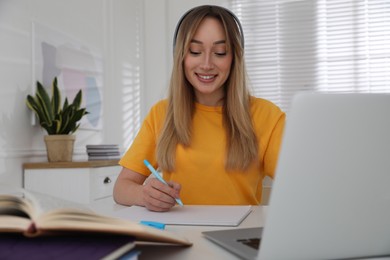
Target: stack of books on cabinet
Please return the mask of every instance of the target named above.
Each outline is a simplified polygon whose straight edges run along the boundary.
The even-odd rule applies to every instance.
[[[118,160],[122,157],[119,150],[119,146],[115,144],[101,144],[99,145],[86,145],[87,152],[89,161],[98,160]]]

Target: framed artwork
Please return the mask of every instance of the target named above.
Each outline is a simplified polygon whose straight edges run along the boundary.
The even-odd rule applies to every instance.
[[[78,40],[71,37],[59,31],[36,22],[33,22],[32,27],[32,54],[33,58],[32,71],[33,91],[35,91],[37,81],[41,82],[48,90],[50,94],[53,78],[57,77],[59,87],[63,92],[62,101],[67,97],[69,102],[72,102],[75,96],[80,89],[83,91],[83,97],[82,106],[86,108],[89,113],[81,121],[80,129],[98,130],[102,129],[102,110],[103,98],[102,94],[103,82],[103,60],[101,52],[95,48],[82,43]]]

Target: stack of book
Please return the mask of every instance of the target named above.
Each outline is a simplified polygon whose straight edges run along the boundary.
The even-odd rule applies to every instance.
[[[123,259],[137,259],[139,254],[143,252],[136,247],[137,243],[142,243],[171,246],[173,245],[187,247],[193,245],[189,240],[174,233],[127,220],[95,213],[88,208],[85,209],[78,204],[74,204],[59,200],[31,192],[18,192],[4,193],[0,189],[0,207],[1,211],[0,232],[0,259],[110,259],[114,260]]]
[[[119,150],[119,146],[114,144],[101,144],[99,145],[86,145],[87,152],[88,156],[88,160],[115,160],[120,159],[121,155]]]

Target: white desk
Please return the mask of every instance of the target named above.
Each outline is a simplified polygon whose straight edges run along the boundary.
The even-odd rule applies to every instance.
[[[189,247],[139,246],[141,252],[140,259],[153,260],[153,259],[182,260],[189,260],[210,259],[217,260],[221,259],[225,260],[234,259],[239,259],[239,258],[205,238],[203,236],[200,232],[211,230],[233,229],[238,227],[194,226],[166,225],[166,230],[179,234],[189,239],[193,244],[193,246]],[[254,209],[238,228],[255,227],[262,226],[266,214],[267,206],[256,206]],[[111,198],[105,199],[93,202],[90,207],[94,210],[100,213],[107,213],[121,209],[124,207],[114,203]]]
[[[240,225],[239,227],[193,226],[166,225],[166,230],[179,234],[190,240],[194,244],[190,247],[183,247],[151,246],[137,246],[142,251],[138,259],[145,260],[163,259],[172,260],[210,260],[235,260],[240,259],[233,254],[203,237],[201,232],[203,231],[242,228],[255,227],[263,226],[267,211],[268,206],[255,206],[253,211],[249,215]],[[109,213],[125,207],[114,203],[112,197],[96,201],[90,204],[91,209],[99,213]],[[378,258],[370,258],[366,260],[390,260],[390,257],[380,257]],[[363,258],[359,258],[359,260],[364,260]]]

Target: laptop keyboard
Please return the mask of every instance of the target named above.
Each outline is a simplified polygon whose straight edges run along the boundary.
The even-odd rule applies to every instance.
[[[252,248],[258,250],[259,248],[260,243],[260,239],[258,238],[252,238],[248,239],[238,239],[237,242],[239,242]]]

